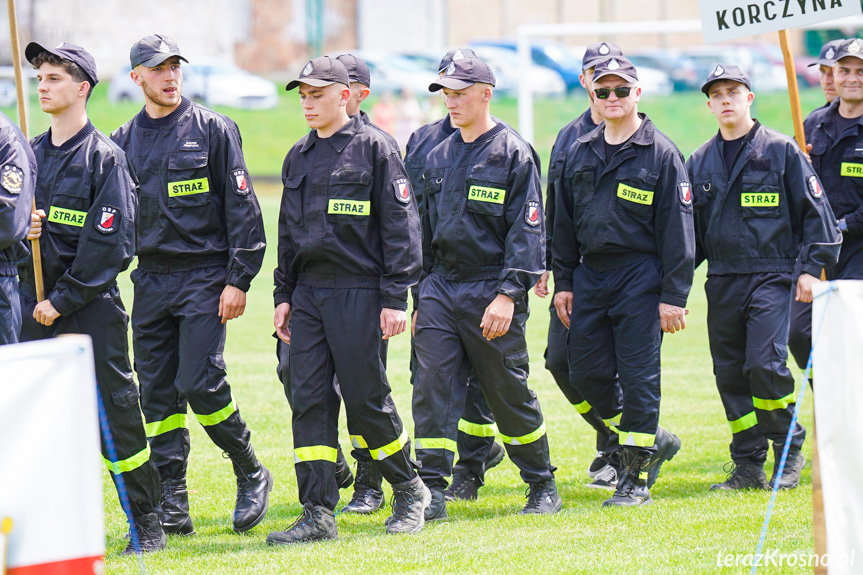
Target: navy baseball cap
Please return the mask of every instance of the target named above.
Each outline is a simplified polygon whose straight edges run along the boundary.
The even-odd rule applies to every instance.
[[[348,73],[350,82],[358,82],[368,87],[371,87],[370,78],[370,72],[368,66],[364,60],[351,54],[338,55],[336,59],[344,65]]]
[[[25,58],[32,64],[35,58],[44,51],[63,59],[73,62],[78,65],[90,80],[92,89],[98,82],[95,60],[92,55],[83,48],[79,46],[64,42],[59,45],[55,48],[48,48],[35,42],[30,42],[25,49]]]
[[[315,87],[324,87],[336,83],[340,83],[350,88],[350,80],[348,72],[344,64],[337,59],[327,56],[323,56],[309,60],[301,72],[299,78],[290,82],[286,86],[286,90],[290,91],[298,87],[301,82]]]
[[[730,66],[719,64],[715,68],[709,75],[702,86],[701,90],[705,95],[709,95],[709,90],[711,85],[718,81],[724,80],[737,82],[745,85],[751,91],[751,84],[748,76],[737,66]]]
[[[610,57],[618,57],[623,56],[622,50],[616,44],[608,42],[598,42],[590,45],[586,48],[582,64],[582,69],[585,70],[595,67],[600,62]]]
[[[459,90],[464,89],[476,83],[484,83],[494,86],[496,82],[495,76],[490,68],[484,61],[479,58],[473,57],[459,59],[453,60],[447,68],[443,76],[433,83],[429,85],[429,92],[435,92],[445,88]]]
[[[845,57],[854,57],[863,60],[863,40],[856,38],[852,39],[846,40],[839,45],[834,58],[834,63]]]
[[[130,51],[130,62],[133,69],[139,65],[142,65],[149,68],[157,66],[169,58],[175,56],[179,57],[182,61],[189,62],[181,54],[175,41],[168,36],[156,34],[144,37],[133,45]]]
[[[623,56],[616,56],[601,61],[596,64],[593,79],[594,83],[604,77],[615,75],[630,83],[637,83],[638,79],[637,70],[630,60]]]
[[[821,65],[831,67],[835,61],[835,56],[840,46],[846,39],[838,39],[827,42],[823,45],[820,51],[818,59],[807,66],[809,67]]]
[[[461,48],[447,52],[440,62],[438,69],[439,74],[447,69],[454,60],[459,60],[465,58],[476,58],[478,57],[472,49]]]

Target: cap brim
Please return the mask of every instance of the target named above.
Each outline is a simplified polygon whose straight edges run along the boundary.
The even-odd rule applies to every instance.
[[[35,42],[30,42],[25,49],[25,56],[26,60],[32,64],[33,61],[41,52],[46,51],[55,55],[59,56],[56,52],[41,45]]]
[[[594,67],[601,62],[613,57],[613,56],[609,55],[607,56],[597,57],[582,63],[582,70],[587,70]]]
[[[161,64],[168,59],[175,56],[184,61],[188,64],[188,60],[186,59],[180,54],[176,52],[171,52],[167,53],[160,53],[153,57],[134,66],[133,68],[141,65],[145,67],[150,68],[157,66]]]
[[[468,81],[444,76],[428,86],[430,92],[435,92],[445,88],[456,90],[462,90],[476,83],[477,82]]]
[[[709,96],[709,88],[717,82],[724,81],[736,82],[744,86],[751,91],[751,86],[745,82],[738,79],[721,77],[720,78],[714,79],[707,82],[702,86],[701,90],[705,95]]]
[[[323,80],[312,78],[304,78],[291,81],[286,86],[286,91],[290,91],[297,88],[301,83],[309,85],[315,87],[324,87],[333,84],[338,83],[335,81]]]
[[[819,59],[807,65],[807,67],[824,66],[832,67],[836,60],[830,59]]]
[[[856,58],[860,60],[863,60],[863,53],[859,53],[855,54],[851,53],[846,53],[835,59],[831,65],[832,66],[833,65],[840,60],[846,58]]]
[[[638,83],[638,78],[618,71],[609,70],[594,76],[593,81],[595,83],[599,80],[606,77],[611,76],[616,76],[622,79],[627,82],[634,83]]]

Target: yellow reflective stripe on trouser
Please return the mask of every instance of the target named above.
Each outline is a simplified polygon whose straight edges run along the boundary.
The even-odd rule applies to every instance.
[[[124,460],[118,461],[113,463],[107,459],[103,457],[103,459],[109,471],[113,472],[115,475],[121,473],[127,473],[136,469],[147,462],[150,457],[150,447],[148,442],[145,449],[130,457]]]
[[[211,426],[216,425],[227,419],[236,409],[235,403],[232,396],[230,404],[218,411],[208,415],[203,415],[195,414],[195,416],[201,425],[206,426]]]
[[[496,424],[493,423],[489,424],[481,424],[473,423],[463,419],[458,420],[458,430],[468,435],[479,437],[494,437],[497,430]]]
[[[400,451],[408,441],[408,436],[406,431],[404,428],[399,438],[393,441],[388,444],[376,449],[370,449],[369,451],[373,459],[380,461]]]
[[[617,428],[619,427],[622,415],[622,413],[620,413],[613,418],[607,419],[603,419],[604,424],[612,431],[616,433],[620,433]]]
[[[304,462],[317,461],[321,460],[335,463],[337,455],[337,449],[329,446],[318,445],[316,446],[311,446],[295,448],[294,453],[294,459],[295,463]]]
[[[583,415],[589,412],[592,408],[590,404],[586,401],[582,401],[581,403],[575,404],[573,406],[578,413]]]
[[[792,393],[782,398],[773,400],[774,399],[762,399],[753,397],[753,404],[755,408],[765,411],[770,411],[782,409],[795,402],[795,392]]]
[[[641,447],[649,447],[655,444],[655,434],[650,434],[644,433],[619,431],[619,444],[621,445]]]
[[[151,438],[177,429],[188,428],[187,418],[187,414],[183,413],[177,413],[160,421],[150,422],[145,424],[145,430],[146,436]]]
[[[758,422],[755,412],[753,411],[738,419],[729,422],[730,427],[733,434],[741,432],[756,426]]]
[[[415,449],[419,450],[422,449],[441,449],[450,451],[454,453],[457,452],[457,442],[446,438],[416,438],[415,443]]]
[[[518,437],[512,437],[501,434],[501,438],[503,442],[512,445],[525,445],[539,440],[546,432],[545,423],[543,422],[536,430],[526,435]]]
[[[368,445],[363,436],[359,435],[350,435],[351,442],[353,447],[358,448],[362,448],[367,449]]]

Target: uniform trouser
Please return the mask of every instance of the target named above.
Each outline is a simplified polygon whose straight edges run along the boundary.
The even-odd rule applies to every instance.
[[[655,452],[655,436],[658,425],[661,394],[660,377],[660,350],[662,335],[658,308],[660,301],[661,265],[655,257],[606,271],[595,270],[586,264],[578,265],[573,274],[573,298],[570,329],[570,382],[599,414],[611,430],[617,433],[619,443],[649,455]]]
[[[550,318],[547,343],[545,354],[545,367],[552,375],[559,388],[569,402],[583,419],[596,430],[596,450],[602,452],[613,450],[616,445],[616,436],[605,424],[602,418],[583,397],[570,381],[568,352],[569,338],[569,331],[560,320],[555,308],[552,304],[550,308]]]
[[[106,413],[118,460],[111,464],[103,436],[100,450],[116,484],[114,473],[122,473],[130,501],[132,514],[136,517],[160,510],[161,487],[158,474],[151,458],[150,448],[144,433],[144,425],[139,404],[139,390],[133,380],[128,351],[128,319],[118,289],[114,287],[100,294],[81,309],[69,315],[58,317],[50,327],[39,324],[32,316],[36,300],[22,293],[19,300],[23,314],[20,341],[40,340],[68,334],[86,334],[92,339],[97,386]]]
[[[290,406],[293,410],[292,393],[292,383],[290,371],[290,346],[277,338],[277,355],[279,362],[277,369],[278,376],[283,385],[286,397]],[[349,412],[347,416],[347,425],[353,448],[351,454],[356,461],[371,462],[372,457],[367,447],[361,447],[365,442]],[[379,353],[383,364],[386,369],[387,340],[381,340]],[[393,413],[396,409],[390,394],[384,400]],[[341,393],[338,378],[334,377],[333,383],[336,394],[341,398]]]
[[[17,343],[18,342],[22,319],[17,276],[0,276],[0,345]]]
[[[747,460],[762,464],[766,458],[768,439],[779,445],[784,443],[791,423],[795,402],[795,381],[786,365],[790,301],[791,273],[757,273],[753,274],[709,275],[705,288],[708,304],[708,332],[717,385],[732,433],[731,456],[734,461]],[[797,422],[791,446],[799,449],[804,443],[805,429]]]
[[[514,315],[507,334],[489,341],[484,338],[480,326],[484,311],[496,296],[497,280],[490,280],[456,283],[432,273],[420,285],[415,343],[418,366],[413,393],[413,414],[415,423],[416,453],[421,463],[420,474],[426,484],[441,491],[447,487],[446,477],[451,476],[460,416],[463,412],[468,389],[466,384],[471,366],[494,416],[509,457],[520,468],[522,480],[530,483],[551,480],[553,474],[544,422],[537,397],[527,386],[528,368],[528,353],[525,336],[525,325],[529,311],[524,298],[515,303]]]
[[[208,267],[188,271],[159,273],[137,269],[131,274],[135,289],[135,302],[132,314],[135,366],[141,386],[143,411],[147,422],[146,427],[155,462],[163,479],[181,479],[185,477],[190,447],[187,415],[189,406],[212,441],[229,456],[242,454],[250,444],[250,433],[235,404],[226,377],[226,368],[223,356],[226,328],[218,314],[219,302],[228,272],[222,267]]]
[[[332,382],[337,375],[349,422],[357,426],[351,441],[360,439],[365,444],[384,478],[392,484],[408,481],[416,475],[410,460],[407,433],[392,402],[384,364],[380,354],[381,331],[380,322],[382,299],[379,290],[354,288],[336,289],[297,285],[292,297],[290,362],[295,464],[300,502],[334,509],[339,498],[335,475],[335,467],[340,399]]]

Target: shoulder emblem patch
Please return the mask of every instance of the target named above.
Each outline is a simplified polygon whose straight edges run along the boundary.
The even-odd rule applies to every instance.
[[[110,206],[102,205],[99,210],[98,217],[94,219],[94,227],[100,232],[107,235],[116,232],[119,226],[121,215],[118,209]]]
[[[541,205],[538,201],[530,200],[527,203],[525,213],[525,222],[531,226],[537,226],[541,223],[542,215]]]
[[[232,176],[235,184],[235,193],[242,195],[247,195],[251,189],[247,175],[244,169],[233,170]]]
[[[395,198],[400,202],[406,204],[410,202],[411,196],[411,190],[409,182],[406,178],[397,178],[393,183]]]
[[[811,194],[814,198],[819,199],[823,196],[823,190],[817,176],[813,175],[808,178],[808,182],[809,190]]]
[[[679,192],[679,196],[681,204],[688,207],[692,204],[692,188],[690,182],[680,182],[678,185]]]
[[[10,193],[17,195],[21,193],[24,181],[24,173],[22,169],[13,164],[5,164],[0,171],[0,185]]]

